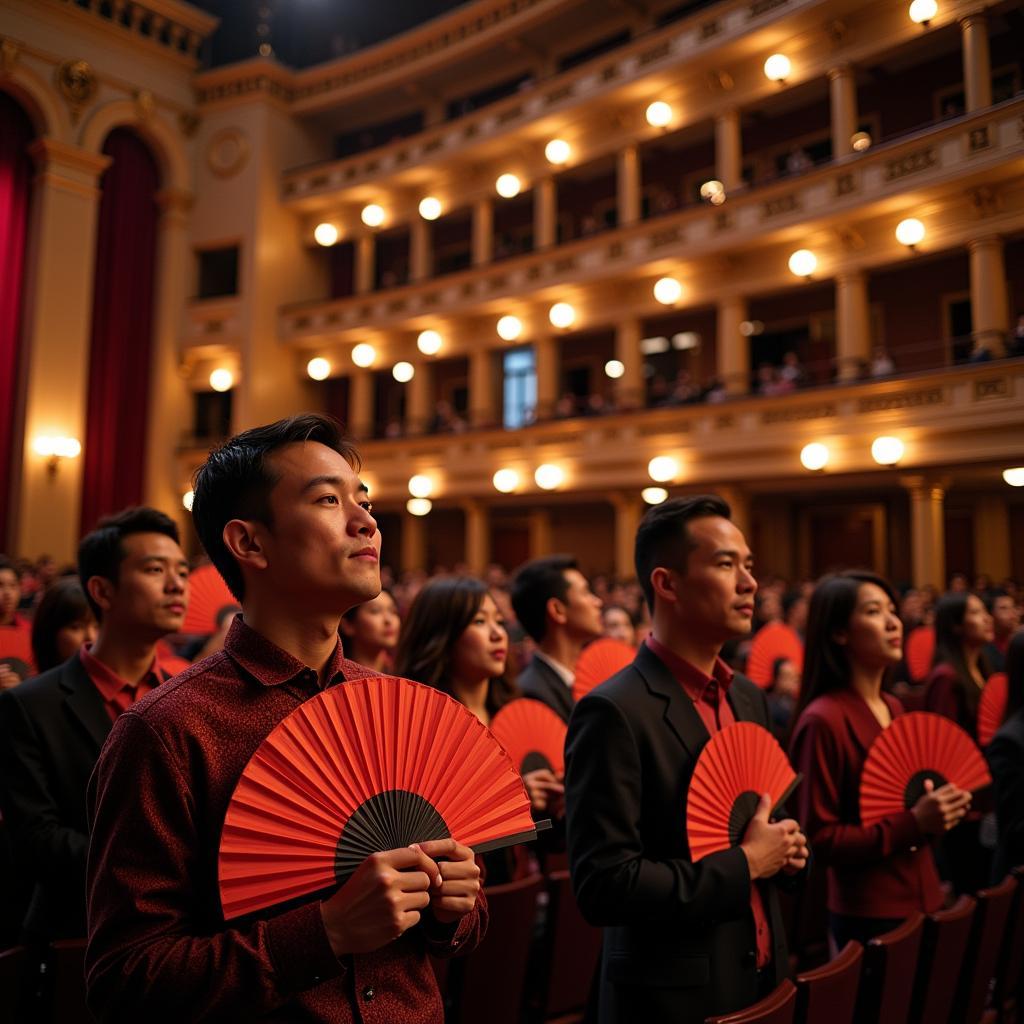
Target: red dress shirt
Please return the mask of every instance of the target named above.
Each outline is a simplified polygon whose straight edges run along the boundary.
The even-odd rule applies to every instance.
[[[90,1006],[99,1019],[118,1022],[195,1020],[316,1022],[376,1024],[442,1024],[442,1003],[427,952],[446,957],[475,948],[487,925],[484,899],[454,927],[440,926],[429,917],[381,950],[337,959],[331,951],[317,900],[293,909],[260,912],[227,924],[221,914],[217,861],[222,825],[236,782],[259,744],[284,717],[320,690],[318,674],[255,632],[238,617],[230,627],[224,650],[192,666],[138,702],[116,720],[89,785],[91,839],[88,862],[89,941],[85,966]],[[326,673],[328,686],[375,674],[344,658],[339,642]]]
[[[860,779],[867,752],[883,728],[864,700],[852,690],[842,689],[817,698],[801,714],[792,736],[790,755],[795,768],[804,775],[797,792],[799,813],[818,861],[828,866],[828,908],[834,913],[864,917],[901,918],[918,911],[930,914],[942,906],[942,894],[931,848],[910,810],[899,812],[870,827],[861,825],[859,810]],[[894,719],[905,712],[894,696],[882,694]]]
[[[726,696],[734,674],[730,667],[721,658],[716,659],[712,677],[708,676],[655,639],[652,634],[645,641],[654,654],[667,666],[693,703],[710,736],[735,723],[735,716]],[[751,883],[751,909],[755,923],[757,962],[759,968],[767,966],[772,960],[772,940],[769,922],[762,895],[756,883]]]
[[[83,645],[79,652],[79,658],[88,676],[102,698],[107,711],[112,721],[138,700],[168,678],[170,674],[154,661],[147,673],[138,683],[133,684],[123,679],[101,661],[92,655],[88,645]]]

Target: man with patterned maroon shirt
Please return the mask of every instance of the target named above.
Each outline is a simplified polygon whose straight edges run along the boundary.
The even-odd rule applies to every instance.
[[[243,606],[220,652],[196,665],[120,716],[90,783],[89,944],[86,961],[89,1004],[102,1021],[253,1020],[441,1024],[444,1011],[427,953],[445,957],[475,948],[486,927],[486,908],[472,851],[449,838],[373,855],[331,897],[288,909],[268,910],[228,923],[221,913],[217,872],[220,833],[236,781],[263,740],[283,718],[327,687],[373,674],[344,657],[337,637],[341,613],[379,593],[379,536],[366,493],[354,470],[357,454],[328,418],[305,414],[245,432],[213,452],[196,477],[193,517],[205,549]]]

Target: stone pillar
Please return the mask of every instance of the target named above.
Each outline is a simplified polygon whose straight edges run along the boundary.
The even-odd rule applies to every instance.
[[[423,434],[429,425],[433,410],[433,365],[424,359],[416,364],[413,379],[407,383],[406,426],[407,432],[413,434]]]
[[[719,301],[717,309],[716,334],[716,351],[717,373],[729,396],[740,396],[750,393],[750,345],[748,339],[741,334],[740,326],[748,318],[746,300],[739,296],[727,296]]]
[[[987,573],[997,582],[1012,573],[1011,533],[1008,502],[1000,495],[984,495],[978,499],[975,509],[974,524],[975,573]]]
[[[492,350],[481,347],[472,350],[469,359],[469,412],[471,425],[475,427],[486,427],[494,424],[498,418],[495,413],[495,358]]]
[[[482,575],[490,561],[490,525],[487,507],[480,501],[467,501],[462,505],[465,516],[465,561],[470,572],[475,575]]]
[[[960,20],[963,55],[964,81],[966,104],[966,111],[970,112],[985,108],[992,104],[992,80],[989,42],[986,17],[982,12],[970,14]]]
[[[431,223],[418,216],[412,222],[410,228],[410,278],[413,283],[424,281],[432,275]]]
[[[618,222],[621,227],[637,223],[641,216],[641,165],[637,145],[631,144],[619,151],[617,157],[617,196]]]
[[[375,383],[371,370],[355,370],[350,378],[349,395],[349,429],[356,438],[362,440],[372,438],[374,423],[374,397]]]
[[[473,208],[472,225],[472,261],[475,266],[486,264],[493,260],[494,242],[494,200],[488,197],[477,200]]]
[[[911,544],[913,585],[917,587],[931,585],[942,591],[945,587],[944,488],[921,477],[907,477],[903,482],[911,496]]]
[[[400,553],[401,567],[402,571],[421,570],[426,570],[426,517],[407,514],[402,517],[400,541],[401,545]]]
[[[643,357],[639,347],[642,336],[642,326],[639,318],[631,318],[620,322],[616,325],[615,356],[624,366],[624,373],[614,384],[617,407],[623,409],[640,408],[644,403]]]
[[[545,419],[551,417],[558,399],[560,387],[559,344],[557,338],[550,334],[541,332],[536,335],[533,343],[534,347],[537,385],[537,419]]]
[[[553,176],[547,176],[537,181],[534,187],[534,206],[533,210],[534,228],[534,249],[539,250],[549,248],[557,243],[557,186]]]
[[[53,475],[48,471],[46,459],[33,452],[32,443],[37,435],[71,436],[85,443],[93,289],[100,178],[110,159],[49,138],[33,142],[30,151],[36,165],[28,234],[29,262],[24,290],[22,395],[23,431],[20,473],[16,454],[11,479],[3,484],[10,488],[11,530],[15,551],[30,557],[46,551],[60,562],[74,562],[77,549],[83,458],[65,459]]]
[[[190,291],[189,215],[192,199],[191,194],[167,188],[157,196],[162,212],[158,236],[157,289],[153,328],[153,340],[145,473],[145,501],[175,518],[183,532],[188,518],[180,500],[188,482],[178,478],[179,469],[175,454],[176,438],[182,431],[183,411],[190,408],[191,400],[186,380],[179,370],[179,346],[182,316]]]
[[[635,575],[635,563],[634,554],[637,529],[645,510],[644,503],[640,497],[631,493],[621,492],[610,495],[615,512],[615,573],[618,578],[629,579]]]
[[[1002,356],[1006,337],[1009,331],[1009,305],[1002,238],[995,236],[987,236],[970,242],[968,246],[970,258],[970,290],[974,337],[985,344],[994,356]]]
[[[855,73],[849,64],[843,64],[828,71],[830,87],[832,151],[834,160],[854,153],[851,140],[858,129],[858,117]]]
[[[366,234],[359,237],[356,242],[355,290],[357,294],[366,294],[374,290],[375,285],[376,257],[375,236]]]
[[[742,156],[741,123],[739,110],[731,110],[717,116],[715,120],[715,157],[716,177],[722,182],[727,195],[742,185]]]
[[[870,317],[866,276],[862,271],[841,272],[836,279],[836,343],[839,381],[852,381],[862,377],[862,368],[870,361]]]
[[[546,509],[532,508],[529,514],[529,544],[530,558],[537,558],[553,553],[553,533],[550,513]]]

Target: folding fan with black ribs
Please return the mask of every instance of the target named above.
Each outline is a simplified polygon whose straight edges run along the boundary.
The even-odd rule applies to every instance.
[[[593,689],[634,661],[636,650],[621,641],[606,637],[596,640],[588,645],[581,654],[576,665],[572,693],[574,700],[578,701]]]
[[[439,690],[396,677],[371,677],[335,685],[300,705],[265,738],[242,773],[227,809],[219,853],[219,886],[225,919],[335,889],[372,853],[451,836],[480,853],[536,838],[537,827],[531,817],[530,802],[516,766],[495,738],[469,710]]]
[[[224,607],[237,606],[238,601],[231,593],[217,569],[210,563],[196,568],[189,576],[189,597],[186,615],[181,628],[181,633],[192,634],[211,634],[217,631],[217,615]]]
[[[490,727],[491,731],[509,753],[523,775],[538,769],[547,769],[560,776],[564,771],[564,749],[567,727],[559,715],[542,702],[527,698],[512,701],[499,710],[493,718]]]
[[[977,727],[978,742],[983,747],[987,746],[1003,723],[1009,698],[1008,679],[1006,673],[995,673],[990,676],[981,692],[978,710]]]
[[[949,718],[930,712],[913,712],[898,717],[876,738],[868,752],[862,773],[860,788],[860,812],[862,824],[872,825],[891,815],[912,808],[925,791],[925,782],[931,779],[936,789],[949,782],[963,790],[976,791],[990,784],[991,777],[981,752],[970,735]]]
[[[798,672],[802,671],[804,649],[799,634],[791,627],[781,622],[771,622],[763,626],[755,635],[751,643],[745,674],[755,683],[762,688],[768,688],[772,685],[775,662],[781,658],[792,661]]]
[[[776,813],[802,778],[793,769],[784,751],[768,730],[753,722],[738,722],[717,732],[702,750],[694,770],[687,797],[686,824],[691,857],[694,862],[712,853],[723,851],[739,844],[756,810],[762,794],[769,793],[772,799],[772,814]]]

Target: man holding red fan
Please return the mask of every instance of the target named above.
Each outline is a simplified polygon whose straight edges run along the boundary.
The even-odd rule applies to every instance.
[[[212,453],[196,477],[193,519],[205,549],[243,607],[220,652],[192,667],[119,716],[90,782],[89,941],[86,963],[89,1007],[103,1021],[254,1020],[441,1024],[444,1010],[427,953],[444,957],[474,949],[486,928],[486,909],[473,852],[450,838],[373,854],[331,896],[225,922],[218,884],[218,851],[224,819],[237,781],[264,738],[291,712],[329,687],[374,674],[344,657],[338,639],[339,619],[347,609],[380,593],[379,538],[365,487],[356,476],[357,454],[332,419],[304,414],[240,434]]]
[[[696,1022],[750,1005],[767,993],[788,973],[788,955],[774,883],[795,884],[809,857],[806,839],[795,820],[770,821],[772,798],[764,794],[738,845],[693,860],[686,835],[687,792],[700,754],[711,736],[739,721],[770,726],[765,696],[751,681],[733,673],[718,656],[725,641],[749,634],[756,590],[749,549],[724,500],[711,495],[670,500],[649,510],[638,529],[635,552],[637,573],[653,616],[653,630],[631,665],[582,699],[573,713],[566,745],[566,793],[569,851],[574,887],[582,912],[593,924],[605,926],[598,999],[600,1024],[652,1021]]]

